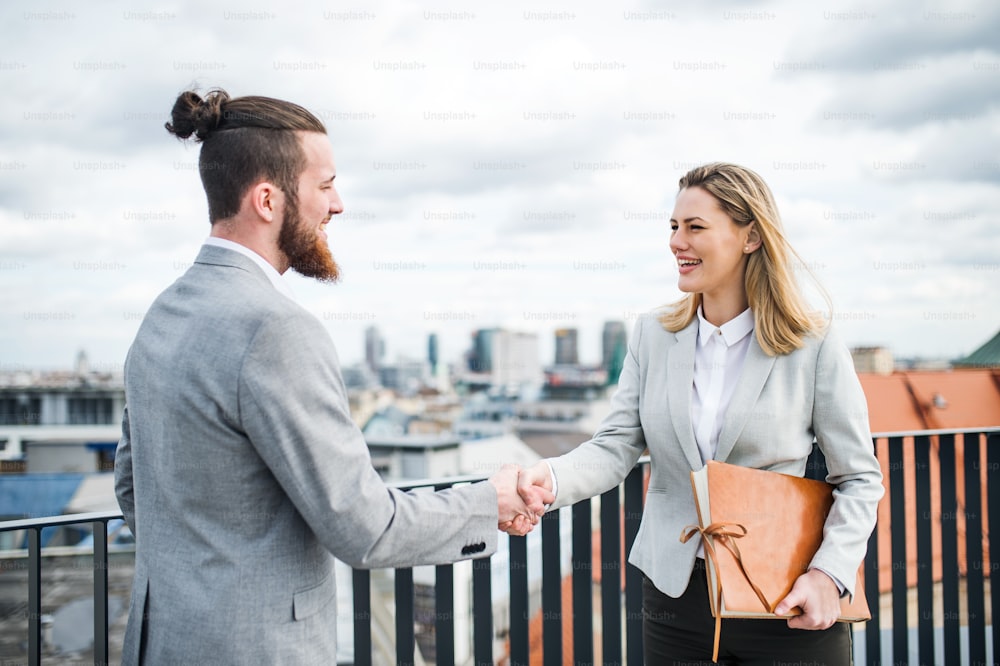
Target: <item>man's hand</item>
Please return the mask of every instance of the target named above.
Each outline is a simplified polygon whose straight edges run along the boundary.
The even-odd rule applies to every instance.
[[[784,615],[796,607],[801,608],[802,614],[788,619],[787,623],[790,628],[813,630],[827,629],[835,623],[840,613],[839,588],[833,579],[823,571],[816,569],[810,569],[798,578],[787,596],[775,607],[776,615]]]
[[[541,516],[555,500],[555,496],[552,492],[552,482],[550,468],[546,462],[541,461],[530,468],[521,470],[517,482],[517,491],[528,510],[537,516]],[[500,529],[505,529],[502,525]]]
[[[518,474],[520,470],[519,466],[511,464],[506,464],[488,480],[496,487],[498,502],[498,529],[518,536],[522,536],[528,533],[538,521],[540,513],[527,506],[517,491]]]

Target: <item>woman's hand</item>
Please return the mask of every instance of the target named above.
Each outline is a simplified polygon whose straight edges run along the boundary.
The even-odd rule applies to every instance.
[[[822,630],[831,627],[840,615],[840,593],[837,583],[826,573],[818,569],[811,569],[799,576],[788,595],[775,607],[776,615],[785,615],[797,606],[802,610],[802,614],[788,619],[787,623],[790,628],[813,630]]]
[[[529,468],[521,470],[518,479],[518,492],[526,505],[540,514],[544,512],[554,500],[551,469],[548,463],[543,460]]]

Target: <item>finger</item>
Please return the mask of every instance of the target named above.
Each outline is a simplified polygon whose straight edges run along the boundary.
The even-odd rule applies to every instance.
[[[518,490],[520,495],[524,498],[527,504],[534,510],[541,512],[555,501],[555,496],[553,492],[540,484],[535,484],[525,487],[519,486]]]
[[[531,531],[531,524],[524,515],[518,515],[512,523],[512,528],[515,534],[522,536]]]
[[[796,616],[787,620],[787,626],[792,629],[804,630],[808,628],[803,625],[802,616]]]
[[[512,493],[510,500],[509,508],[516,514],[527,515],[534,513],[529,507],[524,498],[517,493]]]
[[[837,618],[835,614],[824,609],[823,605],[815,600],[811,600],[806,593],[800,590],[798,596],[800,600],[796,605],[791,607],[788,612],[794,612],[797,606],[802,613],[788,620],[788,626],[795,629],[814,630],[820,630],[828,628],[833,625]],[[789,600],[790,595],[783,602]]]
[[[533,513],[538,514],[543,514],[546,508],[546,504],[538,486],[531,486],[529,489],[519,493],[522,499],[525,503],[526,508]]]
[[[517,480],[517,491],[523,496],[528,496],[532,494],[535,484],[532,478],[529,470],[524,470],[519,473]]]
[[[535,486],[523,486],[517,485],[517,493],[524,503],[529,506],[534,504],[536,500]]]
[[[807,614],[803,614],[787,620],[789,628],[804,630],[821,630],[829,628],[835,622],[814,617]]]
[[[512,488],[508,487],[511,490],[505,490],[498,499],[500,500],[502,508],[507,509],[503,516],[513,516],[513,514],[526,514],[530,512],[529,508],[526,503],[524,498]]]
[[[548,479],[548,472],[539,465],[520,470],[518,477],[518,484],[519,488],[529,488],[533,486],[545,486]]]
[[[787,615],[793,608],[801,605],[804,601],[803,595],[801,595],[795,587],[789,593],[775,608],[775,614],[781,616]],[[797,618],[802,616],[795,616]]]
[[[809,629],[814,627],[814,619],[804,612],[788,619],[787,623],[789,628],[798,629]]]

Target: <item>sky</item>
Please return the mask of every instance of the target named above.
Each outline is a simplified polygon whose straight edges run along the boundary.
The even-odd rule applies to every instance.
[[[287,276],[298,301],[323,321],[346,365],[364,358],[364,328],[377,325],[386,340],[386,360],[426,357],[427,334],[437,332],[443,361],[458,361],[475,329],[497,327],[538,333],[543,364],[552,362],[555,328],[578,328],[581,362],[599,362],[602,322],[626,320],[678,298],[676,265],[668,248],[669,220],[679,179],[691,166],[723,159],[760,172],[775,194],[804,284],[814,276],[831,297],[835,322],[849,346],[888,346],[898,357],[953,358],[970,353],[1000,330],[1000,41],[1000,5],[994,1],[805,3],[783,0],[755,3],[303,2],[293,9],[255,2],[13,2],[0,10],[0,321],[0,371],[69,368],[82,349],[95,369],[118,370],[151,301],[190,265],[209,230],[194,144],[178,142],[162,128],[177,94],[187,89],[273,96],[303,104],[326,122],[346,211],[328,226],[329,242],[344,277],[335,286]]]

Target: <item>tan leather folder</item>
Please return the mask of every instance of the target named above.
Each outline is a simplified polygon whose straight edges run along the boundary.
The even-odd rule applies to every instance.
[[[691,474],[700,525],[683,535],[684,540],[699,532],[705,544],[708,580],[713,615],[717,617],[778,618],[772,610],[790,591],[796,579],[806,571],[822,540],[824,523],[833,501],[833,486],[824,482],[768,471],[709,461],[703,469]],[[871,616],[865,595],[862,563],[857,572],[853,598],[841,598],[841,621],[853,622],[868,620]],[[796,608],[787,617],[802,612]]]

